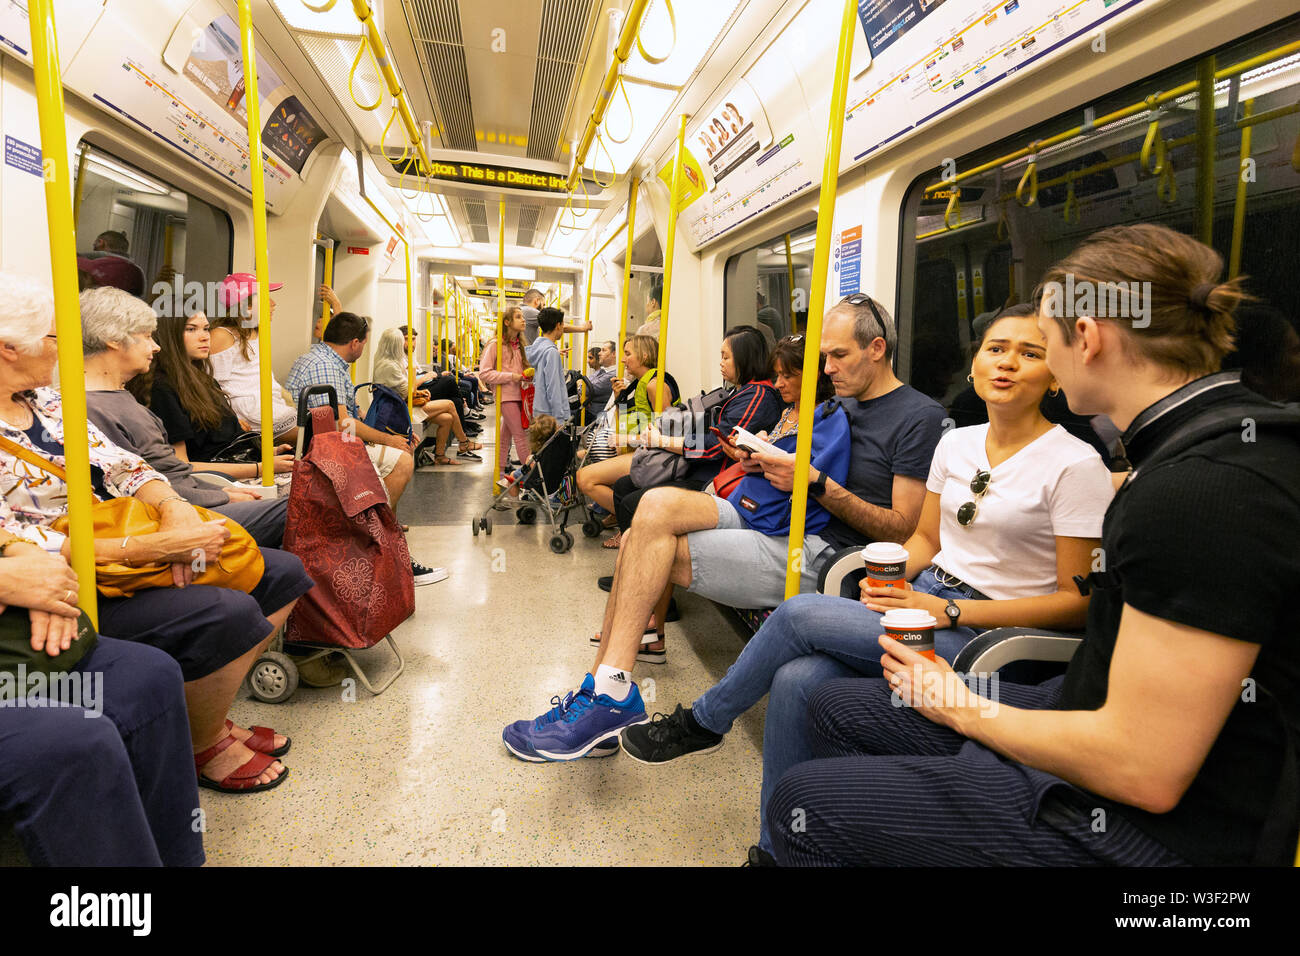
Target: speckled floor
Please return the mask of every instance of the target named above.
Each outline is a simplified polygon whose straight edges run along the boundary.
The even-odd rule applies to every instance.
[[[406,660],[406,672],[377,698],[358,687],[355,702],[345,702],[339,689],[302,688],[285,704],[268,706],[241,693],[232,715],[244,725],[267,724],[293,737],[290,780],[271,792],[236,797],[201,790],[209,865],[543,865],[548,864],[739,865],[757,836],[763,705],[741,718],[720,751],[656,768],[636,763],[623,755],[565,763],[526,764],[508,755],[499,736],[504,723],[544,712],[552,695],[575,688],[594,657],[588,636],[598,630],[605,597],[594,580],[613,569],[612,555],[574,529],[576,547],[562,556],[546,549],[547,528],[515,525],[510,513],[497,513],[492,536],[471,537],[468,518],[486,505],[491,472],[489,447],[483,463],[418,473],[398,513],[411,524],[410,550],[423,563],[448,567],[449,580],[416,589],[416,613],[394,635]],[[736,623],[709,602],[679,595],[683,619],[667,626],[668,663],[637,665],[650,712],[688,702],[719,678],[743,647]],[[382,679],[394,662],[383,645],[358,655]],[[418,523],[442,496],[455,523]]]

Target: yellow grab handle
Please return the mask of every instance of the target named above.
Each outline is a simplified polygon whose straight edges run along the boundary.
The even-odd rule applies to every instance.
[[[1157,184],[1157,196],[1162,202],[1172,205],[1177,201],[1177,185],[1173,163],[1166,160],[1163,166],[1161,175]]]
[[[1037,156],[1035,152],[1030,155],[1028,165],[1017,186],[1015,195],[1018,203],[1025,209],[1036,204],[1038,192]]]
[[[1005,203],[999,203],[999,217],[996,228],[995,237],[998,241],[1003,241],[1007,239],[1009,235],[1009,227],[1006,215]]]
[[[1076,196],[1074,178],[1072,175],[1068,180],[1067,193],[1063,210],[1063,217],[1066,223],[1078,223],[1080,220],[1080,215],[1079,204]]]
[[[670,21],[670,25],[672,32],[672,41],[668,50],[662,57],[652,57],[645,49],[638,35],[636,42],[638,51],[649,64],[656,65],[665,62],[671,55],[675,47],[677,38],[675,16],[671,0],[665,0],[665,4]]]
[[[383,98],[383,83],[378,64],[375,59],[373,51],[370,52],[371,61],[375,68],[375,75],[379,78],[380,91],[374,103],[368,106],[364,105],[358,100],[354,91],[354,78],[364,53],[369,50],[369,45],[364,36],[360,41],[358,51],[348,75],[348,92],[354,103],[359,108],[368,112],[373,111],[381,105]]]
[[[1160,135],[1159,122],[1160,115],[1155,102],[1160,93],[1156,93],[1147,99],[1149,110],[1153,117],[1149,125],[1140,154],[1140,160],[1142,167],[1152,175],[1157,176],[1163,173],[1166,162],[1166,152],[1164,140]],[[1151,162],[1154,153],[1155,163]]]
[[[960,224],[961,218],[960,195],[960,189],[954,185],[952,188],[952,194],[944,214],[944,223],[946,228],[950,230],[955,228]]]

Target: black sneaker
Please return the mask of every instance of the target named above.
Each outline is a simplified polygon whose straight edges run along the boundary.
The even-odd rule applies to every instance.
[[[598,586],[603,591],[608,592],[612,591],[613,575],[598,577]]]
[[[650,764],[664,763],[683,756],[708,753],[721,749],[725,737],[702,730],[698,732],[691,729],[687,716],[688,712],[679,704],[671,715],[656,712],[651,723],[628,727],[620,736],[621,745],[624,752],[637,761]]]
[[[448,578],[448,573],[445,568],[430,568],[423,566],[412,560],[411,564],[415,586],[421,586],[439,582]]]
[[[749,848],[747,861],[742,865],[748,867],[775,867],[779,865],[775,859],[766,851],[756,845]]]

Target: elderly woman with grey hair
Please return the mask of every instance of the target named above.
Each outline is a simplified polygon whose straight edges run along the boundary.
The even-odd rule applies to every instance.
[[[283,537],[288,497],[259,500],[257,495],[233,488],[220,488],[194,477],[194,468],[227,472],[244,469],[231,477],[254,477],[258,466],[251,464],[213,466],[201,462],[193,463],[181,457],[162,419],[127,389],[127,383],[149,371],[160,348],[152,336],[157,320],[150,305],[115,288],[97,288],[84,291],[80,297],[88,417],[114,444],[137,455],[166,477],[174,490],[192,504],[218,511],[244,527],[261,546],[279,547]],[[186,317],[165,320],[184,326]]]
[[[246,672],[312,582],[295,556],[264,547],[265,571],[257,586],[247,594],[227,588],[193,584],[192,560],[200,555],[214,562],[230,534],[222,519],[206,522],[185,499],[139,457],[113,445],[93,423],[87,425],[94,492],[100,498],[130,496],[157,509],[161,525],[156,533],[94,540],[96,562],[170,564],[175,588],[146,588],[129,597],[99,599],[100,633],[154,646],[174,657],[181,669],[199,785],[224,792],[247,793],[279,785],[288,772],[276,758],[287,751],[290,740],[266,728],[240,729],[225,717]],[[61,468],[65,462],[61,397],[50,385],[57,355],[53,300],[48,288],[23,277],[0,272],[0,434],[28,456],[38,456]],[[8,514],[2,515],[4,528],[49,552],[69,554],[69,541],[49,526],[67,511],[67,482],[0,446],[0,478]],[[146,330],[130,334],[127,346],[143,353],[153,347]],[[55,611],[68,627],[77,597],[70,591]]]

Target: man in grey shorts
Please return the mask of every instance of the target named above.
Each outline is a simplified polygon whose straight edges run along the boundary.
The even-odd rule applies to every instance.
[[[944,410],[938,403],[902,383],[893,372],[891,361],[897,338],[894,322],[882,306],[863,295],[848,297],[825,315],[820,349],[826,356],[826,370],[850,419],[852,448],[848,478],[844,487],[809,469],[809,491],[832,515],[831,523],[819,534],[803,539],[801,591],[815,591],[819,570],[837,550],[878,540],[905,542],[919,520],[931,458],[943,428]],[[737,608],[772,608],[783,601],[789,537],[770,537],[748,528],[739,512],[725,499],[675,488],[660,488],[645,494],[620,552],[601,631],[601,647],[591,673],[602,663],[630,670],[636,660],[662,661],[663,654],[641,652],[641,642],[651,610],[662,623],[673,584]],[[787,492],[793,488],[794,458],[793,454],[753,456],[775,489]]]

